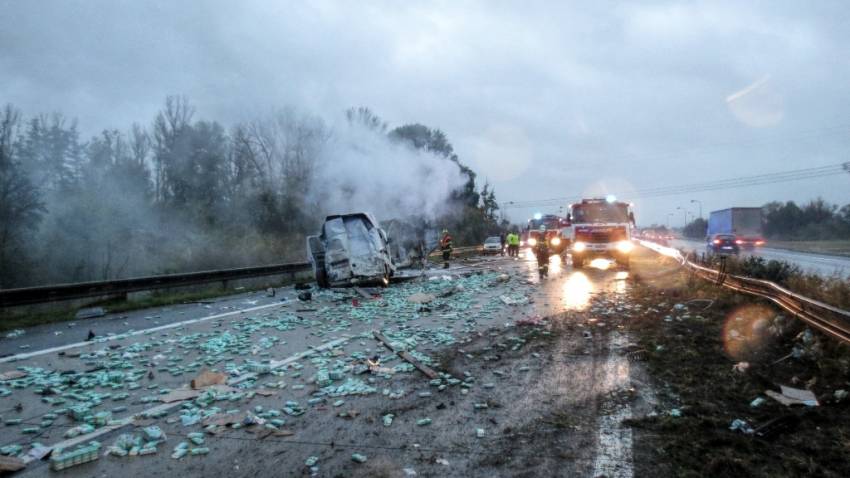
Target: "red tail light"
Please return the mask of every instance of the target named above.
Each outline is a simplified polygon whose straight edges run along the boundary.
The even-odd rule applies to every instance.
[[[765,241],[763,240],[759,240],[755,242],[755,245],[760,246],[765,244]]]

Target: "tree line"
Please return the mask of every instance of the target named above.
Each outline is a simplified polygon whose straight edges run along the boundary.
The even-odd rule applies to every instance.
[[[334,170],[326,165],[335,130],[319,117],[287,109],[227,128],[215,121],[197,119],[194,107],[184,97],[170,97],[149,125],[134,124],[126,131],[110,129],[83,141],[77,123],[58,113],[25,118],[12,104],[0,109],[0,288],[121,278],[144,275],[244,266],[304,259],[304,235],[315,233],[326,214],[338,212],[321,185]],[[343,120],[365,132],[336,142],[346,148],[360,149],[358,142],[386,144],[390,155],[408,149],[419,155],[418,172],[406,170],[405,154],[398,155],[398,168],[388,174],[436,177],[433,170],[450,168],[463,179],[446,198],[438,198],[447,205],[428,220],[432,226],[450,228],[460,243],[476,242],[498,227],[498,203],[490,185],[478,186],[476,173],[462,163],[444,132],[417,123],[391,128],[368,108],[348,109]],[[335,197],[348,198],[358,194],[355,181],[336,184]],[[363,175],[368,174],[369,164],[363,164]],[[433,184],[423,184],[424,195]]]

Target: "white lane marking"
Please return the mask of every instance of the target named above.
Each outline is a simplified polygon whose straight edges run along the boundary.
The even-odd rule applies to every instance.
[[[631,403],[619,403],[616,398],[616,394],[609,393],[629,387],[630,381],[630,369],[628,359],[617,352],[627,343],[626,337],[617,332],[613,332],[609,341],[609,354],[605,364],[605,376],[601,391],[609,394],[602,404],[598,425],[597,437],[598,441],[593,477],[620,478],[633,478],[632,429],[622,424],[623,421],[632,417]]]
[[[160,404],[148,409],[134,414],[119,421],[119,423],[101,428],[89,434],[68,439],[47,447],[52,450],[68,448],[77,444],[85,442],[109,432],[111,432],[128,425],[137,417],[161,411],[168,411],[181,405],[188,399],[168,403]],[[333,347],[349,340],[351,337],[346,336],[307,350],[301,352],[275,363],[274,368],[278,368],[311,355],[316,352]],[[22,459],[28,464],[36,459],[30,456],[27,456]]]
[[[288,303],[280,302],[278,303],[268,304],[209,316],[160,326],[152,328],[125,333],[89,341],[78,342],[36,351],[18,354],[0,359],[0,363],[7,363],[42,355],[85,346],[91,346],[114,340],[118,340],[130,337],[193,324],[234,315],[252,312],[259,310],[287,305]]]

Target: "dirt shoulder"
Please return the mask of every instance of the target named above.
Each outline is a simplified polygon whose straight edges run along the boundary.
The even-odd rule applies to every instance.
[[[850,462],[846,458],[850,445],[850,402],[839,390],[850,390],[850,352],[846,346],[804,330],[800,322],[784,316],[770,305],[746,296],[737,295],[681,273],[661,280],[644,282],[636,287],[634,294],[649,312],[631,323],[629,329],[639,340],[663,413],[629,421],[636,431],[635,451],[636,475],[681,476],[830,476],[837,477],[850,476]],[[779,385],[813,391],[820,403],[817,407],[786,407],[765,394],[766,390],[779,391]],[[729,430],[735,420],[740,420],[764,436]]]

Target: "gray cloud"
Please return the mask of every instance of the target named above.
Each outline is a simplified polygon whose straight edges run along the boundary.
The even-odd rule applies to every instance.
[[[416,121],[446,130],[461,158],[494,184],[502,201],[581,195],[604,183],[625,197],[631,189],[678,184],[836,163],[847,160],[850,101],[845,80],[850,72],[847,23],[850,7],[844,2],[818,2],[812,6],[793,2],[571,3],[563,2],[404,2],[48,1],[28,2],[0,0],[0,102],[12,102],[28,114],[58,110],[78,118],[85,134],[151,120],[167,94],[186,94],[196,105],[200,116],[231,124],[288,104],[333,119],[349,106],[368,105],[393,125]],[[757,205],[772,199],[806,200],[819,194],[833,202],[849,202],[850,176],[822,180],[637,201],[639,222],[663,222],[674,208],[700,198],[706,210],[734,205]],[[755,84],[746,101],[726,101]],[[513,219],[522,220],[532,210],[512,210]]]

